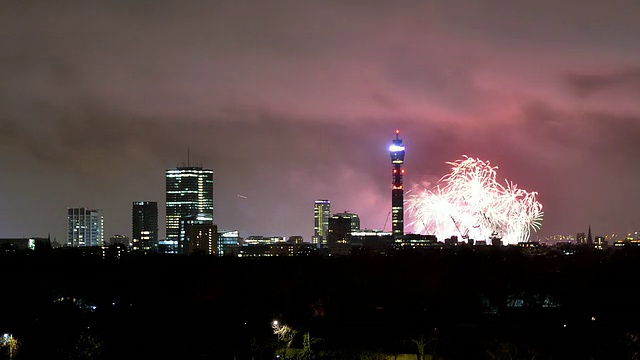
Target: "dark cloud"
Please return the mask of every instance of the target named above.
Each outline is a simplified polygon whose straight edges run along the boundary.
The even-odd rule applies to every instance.
[[[574,90],[576,94],[582,97],[588,97],[602,92],[615,91],[621,91],[631,96],[637,97],[640,93],[640,68],[631,68],[611,73],[599,74],[570,73],[567,77],[570,87]]]
[[[548,234],[581,232],[592,218],[602,219],[601,233],[627,231],[638,213],[628,200],[640,171],[632,159],[639,150],[633,135],[638,133],[638,26],[636,2],[519,1],[451,1],[353,1],[226,1],[204,2],[144,1],[55,2],[22,1],[3,5],[0,14],[0,158],[0,236],[39,236],[49,232],[60,239],[65,237],[65,206],[88,206],[106,209],[107,235],[130,232],[130,205],[136,200],[164,201],[164,170],[185,162],[188,147],[192,161],[214,169],[216,176],[216,220],[221,227],[241,229],[243,236],[258,234],[303,235],[308,241],[312,231],[312,200],[330,198],[336,211],[347,210],[360,213],[365,227],[383,227],[389,209],[389,162],[386,146],[398,127],[408,147],[406,184],[432,184],[449,170],[446,163],[467,155],[489,160],[500,167],[500,175],[538,193],[547,213],[542,232]],[[36,224],[23,213],[34,213],[43,220]]]

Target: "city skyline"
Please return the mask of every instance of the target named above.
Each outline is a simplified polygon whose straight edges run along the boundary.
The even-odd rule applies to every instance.
[[[158,202],[159,238],[164,238],[164,171],[187,162],[187,148],[193,161],[215,171],[215,223],[221,228],[239,230],[242,235],[302,235],[309,243],[314,232],[312,201],[328,198],[334,211],[359,213],[363,228],[382,229],[391,207],[388,148],[393,131],[400,128],[407,151],[404,180],[405,198],[414,187],[435,184],[450,168],[446,163],[465,155],[484,159],[499,167],[503,178],[538,192],[545,216],[539,235],[572,235],[592,229],[594,236],[640,230],[637,184],[640,123],[638,49],[640,26],[631,15],[640,12],[640,4],[630,1],[613,2],[531,1],[509,4],[495,0],[478,3],[459,0],[350,3],[230,2],[171,5],[167,2],[129,4],[115,2],[44,4],[27,1],[6,5],[0,15],[0,35],[4,45],[0,52],[0,166],[0,237],[48,236],[64,243],[67,207],[104,209],[105,239],[117,234],[131,235],[131,202],[141,200]]]

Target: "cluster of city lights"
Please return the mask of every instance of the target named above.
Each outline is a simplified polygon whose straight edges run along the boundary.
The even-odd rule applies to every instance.
[[[537,192],[527,192],[511,182],[505,180],[504,186],[496,181],[496,167],[485,161],[464,156],[463,159],[446,163],[452,166],[450,173],[442,177],[434,189],[425,189],[421,192],[410,195],[407,202],[414,233],[432,234],[442,239],[455,235],[464,239],[485,240],[500,238],[504,244],[513,244],[529,240],[531,230],[536,231],[540,229],[543,215],[542,206],[536,199]]]

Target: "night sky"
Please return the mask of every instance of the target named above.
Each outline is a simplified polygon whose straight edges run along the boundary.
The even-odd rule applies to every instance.
[[[363,228],[383,228],[391,206],[391,165],[387,149],[397,127],[407,147],[405,184],[410,190],[434,183],[449,170],[446,163],[466,155],[487,160],[498,167],[498,178],[511,180],[527,191],[538,191],[545,215],[539,235],[574,234],[592,228],[593,236],[640,230],[640,26],[638,1],[543,0],[509,1],[444,0],[440,1],[162,1],[18,1],[0,3],[0,237],[48,236],[66,243],[66,207],[104,208],[106,238],[118,233],[130,236],[132,201],[158,201],[161,239],[164,235],[164,170],[189,161],[215,170],[214,216],[219,228],[240,230],[240,235],[301,235],[309,242],[313,231],[313,200],[331,199],[333,212],[351,211],[360,215]]]

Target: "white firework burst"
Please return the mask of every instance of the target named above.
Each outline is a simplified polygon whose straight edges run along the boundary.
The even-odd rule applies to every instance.
[[[477,240],[488,240],[494,236],[500,237],[505,244],[511,244],[528,241],[532,230],[536,231],[540,229],[543,215],[542,206],[536,199],[537,192],[527,192],[511,182],[506,181],[504,186],[496,181],[496,167],[485,161],[464,156],[463,159],[446,163],[452,166],[450,173],[442,177],[434,189],[425,189],[419,193],[410,195],[407,200],[409,213],[412,220],[409,224],[415,233],[432,234],[441,239],[454,235]]]

